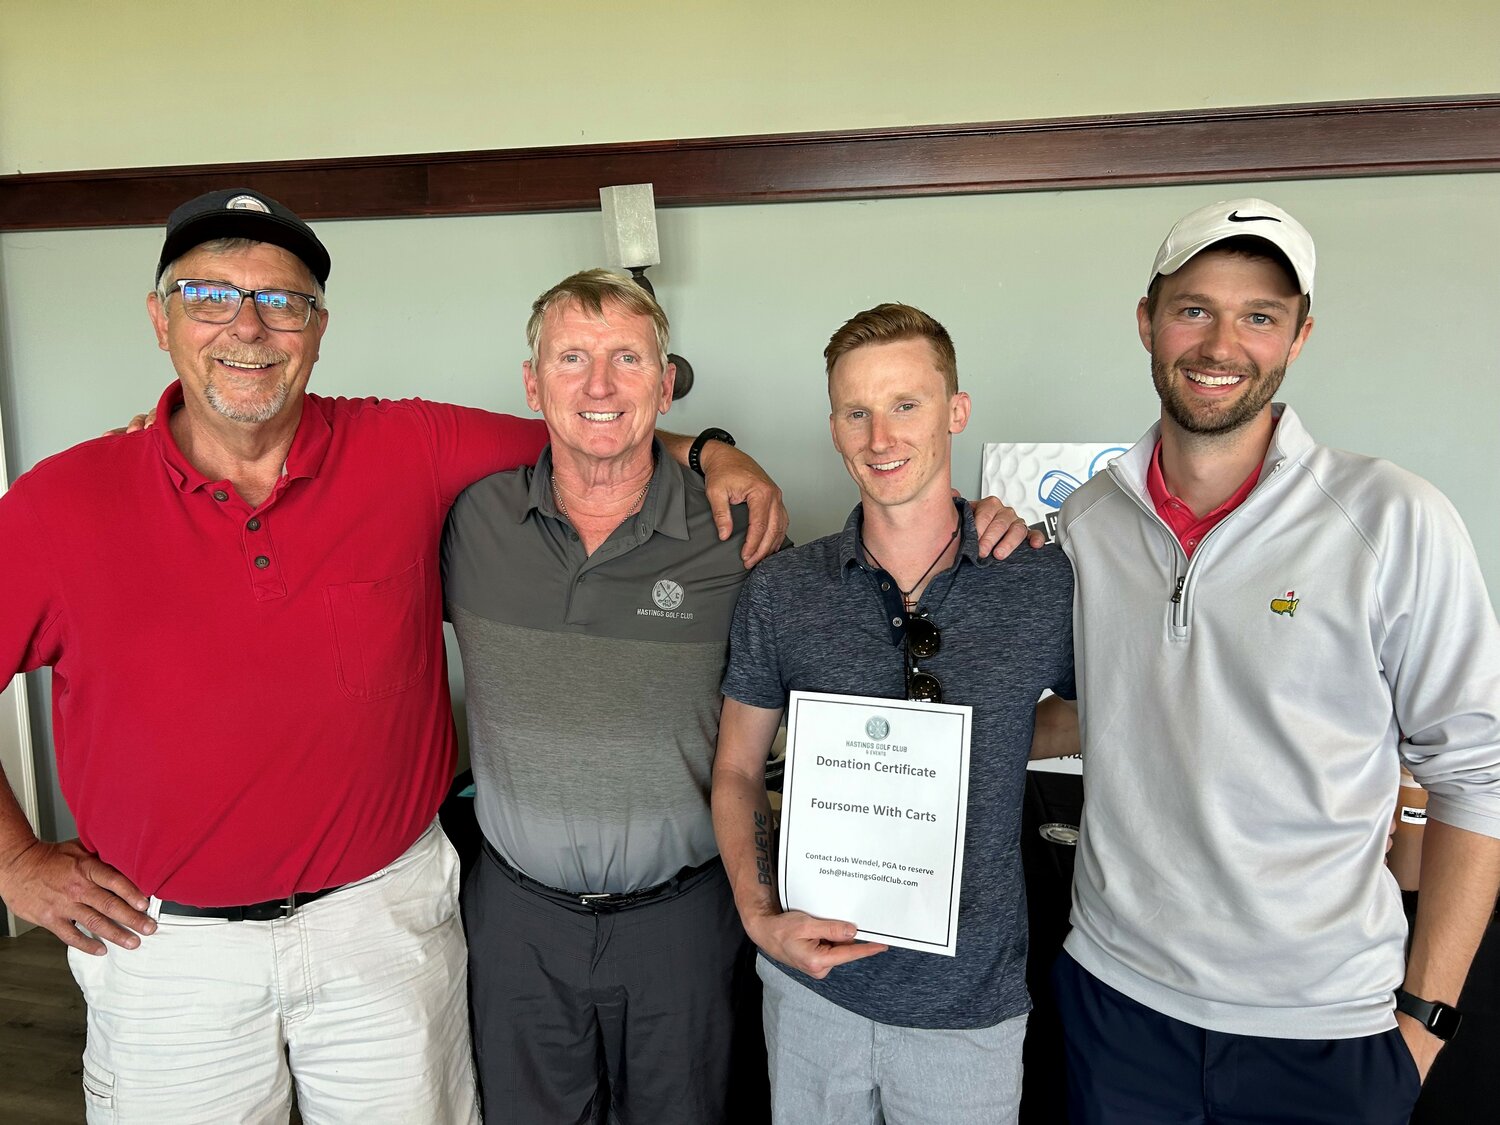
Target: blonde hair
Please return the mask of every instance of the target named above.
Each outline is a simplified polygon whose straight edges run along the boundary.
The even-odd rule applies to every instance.
[[[526,329],[527,340],[534,364],[537,360],[536,352],[543,322],[549,310],[562,305],[574,304],[590,315],[604,317],[606,304],[618,306],[631,314],[648,316],[652,321],[658,346],[658,362],[664,368],[667,362],[670,329],[666,315],[652,295],[628,276],[610,270],[596,268],[575,273],[547,290],[534,301]]]

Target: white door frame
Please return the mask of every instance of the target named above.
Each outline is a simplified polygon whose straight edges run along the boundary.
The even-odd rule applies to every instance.
[[[24,676],[17,675],[0,693],[0,765],[34,831],[39,830],[35,767],[29,723],[26,683]],[[14,936],[31,926],[12,915],[7,908],[5,912],[5,935]],[[3,432],[0,428],[0,494],[5,493],[7,480]]]

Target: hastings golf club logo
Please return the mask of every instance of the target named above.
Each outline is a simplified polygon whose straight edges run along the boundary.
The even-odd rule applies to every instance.
[[[681,621],[693,621],[695,616],[693,612],[680,609],[685,600],[685,590],[678,582],[663,578],[656,581],[651,588],[651,598],[655,608],[641,606],[636,609],[636,615],[643,617]]]
[[[877,715],[869,718],[865,725],[865,731],[868,737],[874,741],[884,741],[890,733],[890,725],[887,719],[882,716]]]
[[[264,213],[269,213],[269,207],[262,201],[254,196],[242,194],[234,197],[226,203],[226,209],[258,211]]]
[[[668,579],[661,579],[656,582],[652,589],[652,600],[659,609],[670,611],[678,609],[684,600],[684,590],[679,584]]]

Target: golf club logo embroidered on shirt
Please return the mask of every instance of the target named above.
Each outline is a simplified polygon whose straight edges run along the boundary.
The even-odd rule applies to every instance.
[[[1269,607],[1273,613],[1289,617],[1294,616],[1300,600],[1295,595],[1295,590],[1287,590],[1285,597],[1275,597],[1270,600]]]
[[[661,579],[656,582],[652,590],[652,599],[656,606],[663,610],[675,610],[681,605],[684,599],[684,589],[678,584],[668,579]]]

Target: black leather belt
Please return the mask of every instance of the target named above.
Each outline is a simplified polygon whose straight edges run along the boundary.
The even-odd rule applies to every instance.
[[[239,906],[211,907],[200,907],[162,900],[159,913],[175,916],[216,918],[231,921],[270,921],[290,917],[301,907],[344,888],[348,883],[313,892],[295,893],[286,898]]]
[[[630,909],[664,897],[683,888],[697,877],[706,874],[722,863],[717,855],[703,864],[693,867],[686,867],[664,882],[634,891],[619,893],[580,893],[553,887],[534,879],[515,868],[503,858],[488,840],[482,840],[484,853],[519,886],[574,908],[583,908],[596,913],[607,913]]]

